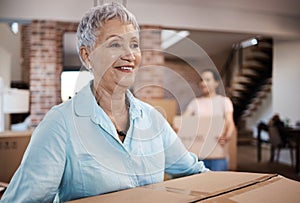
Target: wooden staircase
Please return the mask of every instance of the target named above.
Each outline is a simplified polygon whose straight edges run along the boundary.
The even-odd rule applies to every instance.
[[[237,50],[238,54],[238,64],[234,73],[230,78],[227,88],[227,94],[231,99],[233,103],[234,107],[234,115],[235,121],[238,121],[241,116],[251,116],[252,113],[255,112],[267,95],[271,90],[272,84],[272,68],[273,46],[273,40],[270,38],[257,38],[259,44],[245,48],[241,47]]]

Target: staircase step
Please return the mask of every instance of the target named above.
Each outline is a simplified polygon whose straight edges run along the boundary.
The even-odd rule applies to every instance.
[[[250,78],[255,78],[253,79],[257,78],[261,78],[261,74],[257,71],[253,69],[247,68],[246,68],[242,70],[242,75]]]
[[[233,81],[233,84],[239,84],[246,85],[250,86],[253,85],[253,80],[251,78],[240,75],[241,76],[237,76]]]
[[[251,48],[253,52],[258,51],[260,51],[268,54],[272,54],[272,48],[273,50],[272,45],[272,44],[264,42],[265,43],[259,43],[259,45],[257,46],[252,46]]]
[[[271,66],[268,66],[264,64],[260,63],[256,61],[246,61],[243,65],[243,67],[241,68],[246,69],[251,69],[259,71],[268,71],[270,67]]]
[[[232,87],[232,91],[248,91],[248,87],[245,85],[236,83],[236,85],[235,83]]]
[[[270,56],[268,55],[270,54],[266,54],[262,52],[251,52],[254,53],[259,53],[267,55],[265,56],[267,57],[261,56],[257,56],[250,54],[245,57],[245,61],[258,61],[260,63],[266,65],[264,66],[268,66],[272,64],[272,59],[271,61],[272,57]]]
[[[244,96],[242,92],[238,91],[232,91],[231,93],[232,97],[239,98],[243,98]]]

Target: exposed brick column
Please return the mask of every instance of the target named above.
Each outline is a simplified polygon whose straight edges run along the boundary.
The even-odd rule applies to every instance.
[[[30,82],[31,104],[30,109],[31,113],[32,127],[37,126],[49,109],[60,102],[58,93],[60,88],[60,80],[58,76],[57,59],[57,52],[56,29],[57,23],[52,21],[34,21],[31,25],[30,48]]]
[[[46,113],[55,105],[61,103],[61,84],[60,77],[63,67],[63,52],[62,41],[64,32],[75,32],[78,24],[76,23],[66,23],[51,21],[34,21],[29,25],[24,27],[23,37],[21,37],[27,41],[23,43],[22,53],[23,59],[23,69],[25,73],[23,73],[24,80],[29,79],[30,93],[30,114],[32,122],[32,127],[36,127],[43,118]],[[26,77],[26,71],[29,71],[29,75]]]
[[[149,26],[142,26],[141,29],[141,39],[142,61],[141,67],[138,72],[133,89],[134,92],[137,97],[142,99],[153,98],[163,98],[164,94],[163,83],[164,71],[161,67],[164,63],[164,55],[161,48],[161,29],[157,27]]]
[[[31,30],[31,26],[29,25],[24,25],[22,26],[21,43],[22,43],[21,45],[22,63],[22,81],[27,82],[25,83],[29,84],[30,76],[29,77],[30,63],[30,42]]]

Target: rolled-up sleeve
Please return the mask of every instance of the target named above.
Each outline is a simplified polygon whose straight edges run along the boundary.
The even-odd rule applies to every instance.
[[[198,161],[198,159],[196,155],[190,152],[189,153],[176,134],[168,124],[165,125],[164,133],[164,137],[165,159],[165,172],[172,175],[181,176],[190,175],[209,171],[209,169],[207,169],[202,161]]]

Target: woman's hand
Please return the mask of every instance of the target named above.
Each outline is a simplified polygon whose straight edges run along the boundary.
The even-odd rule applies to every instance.
[[[218,138],[218,143],[222,146],[223,146],[231,139],[228,137],[224,134]]]

